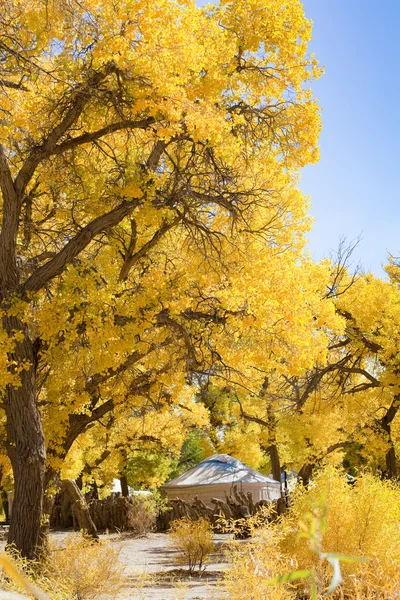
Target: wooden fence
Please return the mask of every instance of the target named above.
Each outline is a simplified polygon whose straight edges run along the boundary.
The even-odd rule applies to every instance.
[[[160,531],[166,531],[172,521],[186,517],[195,520],[202,518],[208,519],[217,530],[221,518],[234,520],[246,518],[257,513],[260,507],[271,504],[264,500],[254,504],[251,493],[245,494],[234,485],[231,495],[224,499],[212,498],[211,505],[207,505],[197,497],[190,502],[177,498],[168,500],[162,508],[158,517],[153,521],[148,517],[148,527],[153,527]],[[122,531],[133,530],[147,518],[146,509],[141,509],[139,505],[140,501],[137,496],[124,497],[119,494],[112,494],[103,500],[91,500],[88,505],[91,518],[99,531]],[[53,508],[50,521],[52,527],[66,529],[70,528],[79,529],[76,506],[67,494],[62,493],[57,495]],[[283,498],[275,502],[275,514],[281,514],[285,509],[285,502]],[[135,515],[140,509],[142,513],[135,523]]]

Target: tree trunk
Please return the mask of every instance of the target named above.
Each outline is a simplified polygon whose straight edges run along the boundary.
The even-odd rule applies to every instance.
[[[124,497],[129,497],[129,491],[127,479],[125,475],[124,475],[120,477],[121,490],[123,498]]]
[[[397,474],[396,453],[391,434],[391,425],[398,412],[400,405],[400,396],[396,395],[393,400],[391,405],[384,416],[381,420],[381,426],[387,435],[387,439],[389,447],[385,457],[386,467],[385,478],[390,479],[397,479]]]
[[[92,488],[92,499],[97,500],[99,499],[99,496],[97,482],[95,481],[93,481]]]
[[[47,466],[45,473],[44,480],[44,490],[42,506],[42,517],[37,554],[41,556],[47,556],[50,552],[49,540],[50,520],[53,509],[55,498],[55,492],[50,490],[50,485],[59,486],[59,472]]]
[[[299,482],[301,482],[306,488],[309,484],[310,480],[314,466],[313,464],[304,464],[298,473],[298,477],[297,478]]]
[[[400,394],[396,394],[393,398],[392,402],[386,413],[380,421],[380,424],[387,436],[387,440],[389,447],[385,457],[386,467],[385,477],[388,479],[397,479],[397,474],[396,453],[391,434],[391,425],[397,414],[400,408]]]
[[[0,495],[3,509],[5,516],[5,520],[7,524],[9,520],[9,510],[8,495],[6,491],[5,490],[1,490]]]
[[[281,468],[279,455],[277,446],[274,442],[269,448],[269,452],[271,463],[271,467],[273,478],[277,482],[281,483]]]
[[[42,504],[46,455],[45,441],[42,428],[41,417],[36,401],[36,381],[37,353],[29,337],[25,324],[15,317],[4,317],[3,322],[10,336],[14,332],[22,333],[23,337],[22,341],[16,342],[14,350],[8,356],[11,364],[15,365],[15,369],[21,369],[19,375],[20,387],[8,386],[5,406],[7,421],[7,443],[9,456],[12,464],[14,477],[14,493],[13,508],[8,539],[8,544],[15,546],[22,556],[31,559],[35,558],[39,539],[42,510]]]
[[[391,440],[390,441],[391,445],[388,451],[387,451],[385,459],[386,459],[386,478],[389,479],[396,479],[397,477],[397,471],[396,456],[395,449]]]
[[[71,499],[74,504],[75,513],[79,524],[79,529],[85,532],[91,538],[98,539],[97,529],[92,519],[91,518],[88,506],[82,493],[74,481],[66,479],[61,481],[61,486]]]

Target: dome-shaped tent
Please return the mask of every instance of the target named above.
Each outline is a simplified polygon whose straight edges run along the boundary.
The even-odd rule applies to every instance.
[[[248,467],[241,462],[226,454],[216,454],[204,460],[178,477],[163,485],[162,488],[169,498],[180,498],[184,500],[190,500],[197,496],[205,503],[210,503],[212,497],[224,499],[225,495],[229,496],[235,484],[243,493],[251,492],[254,503],[263,500],[271,501],[280,498],[281,494],[280,483]]]

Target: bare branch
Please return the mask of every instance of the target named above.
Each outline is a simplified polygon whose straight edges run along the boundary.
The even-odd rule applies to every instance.
[[[156,169],[162,154],[166,146],[165,142],[159,139],[154,145],[146,164],[146,168],[150,171],[154,171]]]

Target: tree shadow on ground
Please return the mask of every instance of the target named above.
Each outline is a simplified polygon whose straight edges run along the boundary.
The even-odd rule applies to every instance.
[[[149,574],[147,578],[139,577],[132,577],[128,583],[129,589],[141,590],[144,598],[148,598],[147,593],[151,591],[161,594],[163,591],[167,592],[175,589],[183,592],[194,593],[198,592],[202,595],[195,597],[203,598],[206,590],[213,595],[206,594],[211,598],[216,598],[215,593],[222,584],[224,572],[219,570],[214,570],[198,572],[190,572],[186,569],[175,568],[167,571],[163,571]]]

